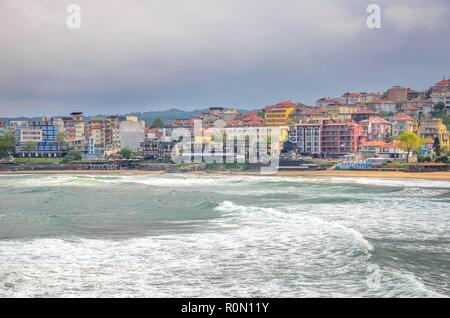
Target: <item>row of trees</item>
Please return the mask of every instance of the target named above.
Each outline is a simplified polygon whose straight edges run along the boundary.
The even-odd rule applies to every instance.
[[[16,145],[16,139],[14,135],[14,134],[7,132],[4,136],[0,137],[0,157],[6,157],[12,155],[14,151],[14,149]]]

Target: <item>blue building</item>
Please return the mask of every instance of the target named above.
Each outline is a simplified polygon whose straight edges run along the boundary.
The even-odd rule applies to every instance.
[[[29,122],[28,121],[20,120],[11,120],[8,125],[8,130],[14,134],[17,142],[20,142],[20,133],[21,129],[27,129],[29,124]]]
[[[39,121],[29,122],[28,127],[21,129],[19,138],[20,142],[15,152],[20,156],[25,157],[57,157],[61,154],[60,147],[60,143],[58,140],[59,127],[53,123],[50,119],[49,121]],[[31,140],[33,147],[28,146]]]

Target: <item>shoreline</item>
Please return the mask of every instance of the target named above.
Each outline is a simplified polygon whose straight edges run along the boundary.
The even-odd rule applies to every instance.
[[[390,171],[366,171],[344,170],[299,171],[278,171],[276,174],[264,175],[257,172],[243,171],[214,171],[200,171],[180,172],[176,174],[197,175],[213,175],[236,176],[255,176],[300,177],[332,177],[365,178],[398,179],[414,179],[444,181],[450,181],[450,172],[412,172]],[[33,174],[37,175],[46,174],[54,175],[61,174],[98,175],[153,175],[172,174],[166,171],[123,170],[111,171],[103,170],[24,170],[20,171],[0,171],[0,175],[10,175]]]

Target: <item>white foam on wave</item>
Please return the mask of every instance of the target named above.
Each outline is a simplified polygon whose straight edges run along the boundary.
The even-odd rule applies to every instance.
[[[401,281],[399,282],[406,287],[401,291],[390,291],[397,294],[389,295],[392,297],[421,297],[444,298],[448,298],[448,296],[442,294],[425,285],[423,281],[416,277],[413,273],[407,272],[402,272],[394,270],[386,270],[382,271],[382,276],[388,276],[384,279],[395,281]]]
[[[20,175],[20,177],[0,179],[0,186],[27,187],[49,187],[72,186],[100,186],[117,185],[125,183],[130,183],[162,187],[169,187],[210,186],[219,186],[237,184],[243,182],[252,182],[251,178],[243,177],[231,177],[209,176],[196,176],[177,174],[166,175],[162,176],[146,175],[131,175],[109,176],[98,175],[76,174],[68,175]]]
[[[236,204],[230,201],[222,201],[215,209],[216,211],[220,211],[225,213],[225,215],[230,214],[230,215],[235,214],[239,216],[249,216],[253,218],[258,217],[269,217],[274,218],[280,220],[288,218],[291,218],[291,216],[277,209],[273,208],[269,208],[254,206],[245,206]]]
[[[213,297],[320,297],[342,297],[355,296],[365,289],[370,291],[366,285],[366,276],[352,277],[345,276],[359,267],[364,270],[369,263],[357,263],[349,259],[347,264],[337,264],[334,272],[332,256],[314,258],[308,254],[302,255],[302,249],[293,254],[293,248],[298,248],[298,242],[293,241],[291,247],[278,245],[277,240],[283,233],[272,235],[268,232],[260,236],[250,237],[244,228],[243,233],[230,236],[225,233],[204,233],[171,235],[137,238],[118,241],[73,238],[63,239],[50,238],[27,241],[0,241],[0,297]],[[402,296],[411,297],[444,297],[431,290],[413,275],[403,273],[382,271],[382,283],[375,296],[388,297]],[[353,282],[347,286],[349,279]]]
[[[147,185],[164,187],[181,186],[214,186],[227,185],[232,186],[236,184],[252,184],[256,183],[261,184],[273,182],[288,182],[308,184],[325,184],[329,185],[352,184],[357,184],[378,186],[393,187],[434,188],[450,189],[450,182],[437,180],[393,179],[354,177],[288,177],[270,176],[206,175],[168,174],[162,176],[160,175],[130,175],[110,176],[81,174],[59,175],[39,175],[22,174],[18,175],[6,175],[6,178],[0,178],[0,185],[29,187],[62,186],[68,185],[75,186],[89,186],[128,183],[134,183]]]
[[[0,185],[6,185],[11,187],[30,188],[55,187],[68,186],[94,186],[104,184],[110,184],[119,183],[120,179],[112,177],[101,177],[85,175],[38,175],[40,176],[32,175],[25,175],[20,178],[0,179]]]
[[[237,205],[230,201],[224,201],[217,206],[215,210],[227,213],[253,214],[253,218],[257,213],[259,217],[265,218],[270,217],[275,221],[286,220],[290,223],[295,222],[310,222],[314,227],[319,226],[326,226],[332,230],[336,229],[351,235],[356,243],[364,248],[367,253],[371,252],[374,248],[372,244],[365,238],[363,234],[354,229],[335,222],[326,221],[316,216],[308,215],[299,215],[292,212],[295,211],[296,207],[284,207],[291,213],[284,212],[280,209],[268,208],[263,208],[255,206],[247,206]]]
[[[366,239],[362,233],[358,231],[353,228],[345,226],[337,222],[330,222],[315,216],[306,216],[306,217],[319,226],[327,226],[333,229],[333,228],[336,229],[341,230],[345,233],[349,234],[354,238],[354,242],[362,246],[367,253],[368,253],[374,250],[374,248],[372,244]]]

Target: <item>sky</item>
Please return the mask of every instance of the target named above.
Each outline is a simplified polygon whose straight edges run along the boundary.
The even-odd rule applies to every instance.
[[[320,97],[337,97],[348,91],[384,91],[395,84],[423,90],[450,74],[450,0],[314,0],[69,0],[0,0],[0,117],[19,116],[63,115],[77,110],[90,115],[137,112],[175,108],[192,110],[215,106],[255,109],[284,100],[291,100],[313,105]],[[81,9],[81,29],[69,29],[65,23],[69,15],[66,11],[68,4],[78,4]],[[373,2],[381,7],[381,29],[367,28],[367,6]]]

